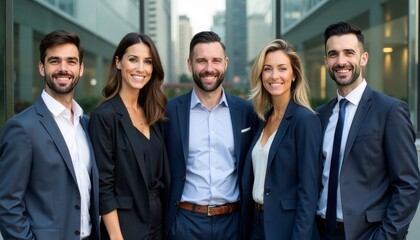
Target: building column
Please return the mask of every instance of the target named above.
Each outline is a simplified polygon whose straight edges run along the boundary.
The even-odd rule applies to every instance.
[[[33,33],[31,29],[23,25],[19,25],[18,47],[19,65],[17,66],[18,76],[16,84],[18,90],[17,92],[17,96],[15,96],[15,103],[22,102],[33,103],[33,93],[34,81],[40,80],[34,76],[33,68],[34,62],[33,43]],[[38,64],[38,62],[34,63]]]
[[[370,35],[366,36],[365,43],[368,42],[367,50],[369,54],[369,58],[368,63],[370,71],[369,70],[368,75],[363,74],[367,81],[370,86],[376,90],[383,92],[383,69],[384,65],[383,54],[382,49],[384,45],[384,41],[383,12],[382,6],[378,4],[376,5],[372,5],[370,9],[369,30],[369,34]]]

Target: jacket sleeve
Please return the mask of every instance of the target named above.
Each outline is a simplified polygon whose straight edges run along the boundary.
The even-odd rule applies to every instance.
[[[389,171],[391,184],[390,188],[393,192],[385,216],[379,229],[374,234],[373,239],[402,239],[406,233],[410,223],[416,211],[419,201],[420,196],[419,185],[420,176],[418,167],[417,152],[415,145],[415,134],[409,116],[409,112],[406,104],[400,101],[390,109],[386,124],[384,136],[384,149]]]
[[[0,227],[1,233],[4,239],[34,239],[30,224],[26,216],[24,215],[26,206],[24,200],[26,190],[29,181],[32,161],[32,146],[29,134],[20,122],[12,119],[4,126],[2,134],[0,138],[0,221]]]

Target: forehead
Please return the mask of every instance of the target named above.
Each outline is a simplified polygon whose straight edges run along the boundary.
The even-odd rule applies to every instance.
[[[139,42],[139,43],[134,44],[127,48],[124,55],[144,56],[145,56],[149,57],[151,54],[150,47],[144,43],[143,42]]]
[[[286,53],[284,51],[280,50],[275,50],[277,51],[272,51],[267,53],[264,60],[264,64],[271,65],[284,65],[282,64],[290,65],[290,59]]]
[[[193,50],[193,58],[210,58],[208,59],[215,58],[225,58],[225,54],[223,49],[220,43],[216,42],[213,42],[209,43],[200,43],[196,45],[195,46]]]
[[[343,34],[345,35],[333,36],[332,36],[327,40],[326,45],[326,50],[327,52],[333,50],[339,51],[340,50],[347,49],[360,50],[360,46],[357,38],[356,35],[352,34]]]
[[[70,58],[75,58],[79,59],[79,52],[77,48],[74,44],[68,43],[64,44],[62,44],[56,45],[51,47],[46,50],[46,59],[48,59],[50,57],[54,57],[67,58],[72,57]]]

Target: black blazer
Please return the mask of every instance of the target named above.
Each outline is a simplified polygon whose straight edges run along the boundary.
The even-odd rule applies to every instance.
[[[122,101],[119,95],[113,98],[104,102],[91,113],[90,132],[99,171],[99,187],[100,191],[99,204],[99,213],[103,215],[117,209],[120,225],[124,239],[146,239],[149,232],[150,217],[149,198],[149,191],[147,187],[147,175],[149,174],[144,162],[144,148],[137,142],[136,138],[137,131],[133,125],[125,106]],[[169,183],[169,170],[167,161],[166,150],[164,150],[163,177],[164,189],[160,193],[163,206],[163,218],[166,211],[167,196]],[[155,124],[150,130],[155,130],[164,149],[164,143],[163,138],[159,124]],[[101,225],[101,234],[103,239],[108,239],[108,235],[103,222]]]

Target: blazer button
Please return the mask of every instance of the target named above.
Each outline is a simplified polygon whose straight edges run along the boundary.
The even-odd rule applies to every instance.
[[[270,194],[270,188],[265,188],[265,190],[264,191],[266,196],[269,196]]]
[[[76,203],[75,208],[76,210],[80,210],[80,206],[77,204]]]
[[[75,233],[75,235],[79,236],[80,235],[80,231],[77,230],[73,233]]]
[[[181,181],[185,181],[185,176],[182,176],[181,179]]]

